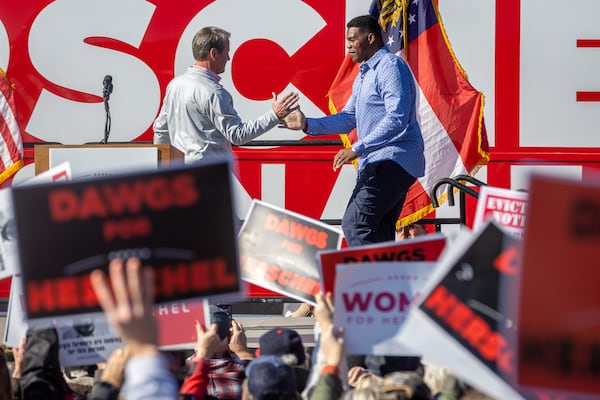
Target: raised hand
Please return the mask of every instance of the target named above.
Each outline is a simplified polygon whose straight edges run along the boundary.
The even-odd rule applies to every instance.
[[[343,328],[335,329],[333,325],[329,325],[323,329],[321,333],[319,350],[323,355],[327,365],[333,365],[339,367],[345,358],[345,348],[343,336],[344,332]]]
[[[284,96],[281,100],[277,101],[277,94],[273,92],[273,97],[272,108],[275,113],[280,120],[284,118],[298,107],[299,95],[295,92],[290,92]]]
[[[313,312],[315,318],[323,330],[324,329],[329,326],[333,326],[334,320],[334,308],[332,294],[331,292],[327,292],[324,296],[321,291],[315,295],[315,299],[317,304]]]
[[[150,268],[142,269],[141,262],[138,258],[129,258],[125,263],[120,259],[112,260],[109,266],[110,284],[105,273],[100,270],[95,270],[91,273],[90,280],[99,302],[108,320],[130,348],[132,356],[145,353],[157,353],[158,331],[156,322],[153,316],[153,272]]]
[[[197,344],[195,350],[195,356],[198,358],[210,358],[222,347],[227,339],[221,340],[218,334],[218,325],[213,323],[207,331],[200,322],[196,321],[195,324],[197,336]]]
[[[130,356],[130,348],[126,346],[123,348],[119,348],[112,352],[112,353],[108,359],[102,373],[100,380],[104,382],[107,382],[117,388],[121,388],[123,384],[125,375],[124,374],[126,364]]]
[[[229,349],[237,355],[239,359],[246,360],[253,359],[254,357],[247,347],[247,339],[244,328],[240,323],[235,320],[232,320],[232,328],[231,326],[232,333],[230,339],[229,345]]]
[[[306,125],[306,118],[303,112],[301,111],[299,105],[296,109],[291,112],[282,120],[278,126],[280,128],[286,128],[292,130],[301,130],[305,129]]]

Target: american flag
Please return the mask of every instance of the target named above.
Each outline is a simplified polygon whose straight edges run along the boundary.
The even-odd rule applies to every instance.
[[[482,94],[471,86],[464,71],[452,51],[441,21],[437,5],[430,0],[374,0],[369,11],[380,22],[384,39],[389,50],[408,61],[415,77],[418,89],[417,96],[418,117],[425,142],[426,171],[424,177],[418,179],[408,192],[398,225],[404,226],[417,221],[434,211],[429,194],[435,182],[442,178],[475,173],[478,168],[489,161],[488,143],[483,116],[484,99]],[[347,55],[329,93],[331,111],[341,110],[348,97],[340,98],[349,89],[343,85],[353,80],[348,77],[339,76],[343,70],[353,72],[348,63],[352,62]],[[350,145],[356,138],[351,134],[341,140]],[[446,199],[441,195],[440,204]]]
[[[16,173],[23,165],[23,148],[20,129],[18,124],[14,96],[14,90],[7,77],[4,71],[0,70],[0,185]]]

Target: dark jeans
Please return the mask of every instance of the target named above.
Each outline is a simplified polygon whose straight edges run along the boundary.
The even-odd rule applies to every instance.
[[[401,212],[408,190],[417,179],[407,173],[401,166],[392,161],[383,161],[377,163],[369,164],[359,173],[357,181],[342,220],[342,227],[348,246],[357,246],[395,240],[395,232],[396,222]]]

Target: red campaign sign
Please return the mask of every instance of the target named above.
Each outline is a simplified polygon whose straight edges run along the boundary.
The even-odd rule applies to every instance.
[[[483,186],[480,190],[475,214],[473,224],[473,230],[476,230],[485,225],[486,220],[494,220],[497,224],[508,232],[518,237],[522,237],[524,228],[526,224],[526,215],[528,194],[524,192],[488,186]]]
[[[237,292],[239,288],[238,260],[234,227],[231,186],[231,166],[229,162],[222,161],[168,169],[147,171],[129,175],[116,175],[100,179],[15,187],[12,192],[19,240],[18,245],[28,318],[41,318],[98,311],[99,307],[89,281],[89,273],[94,269],[106,269],[111,259],[137,257],[145,264],[153,267],[155,275],[154,294],[157,303],[202,297],[214,294]]]
[[[336,264],[344,264],[360,262],[362,263],[366,262],[415,261],[436,261],[444,249],[446,244],[446,237],[440,234],[432,234],[404,241],[384,243],[351,248],[346,248],[335,251],[322,251],[318,254],[320,265],[321,284],[324,289],[324,293],[330,292],[334,294],[334,288],[336,272]]]
[[[210,321],[208,300],[196,300],[194,301],[183,301],[160,304],[155,306],[154,313],[159,329],[159,346],[164,349],[174,349],[194,347],[197,342],[197,336],[194,322],[198,321],[203,327],[207,327]]]
[[[600,393],[599,367],[600,363],[600,297],[598,289],[600,278],[600,264],[598,253],[600,246],[600,185],[596,182],[579,182],[558,178],[533,175],[530,183],[528,225],[525,231],[519,314],[518,352],[519,356],[519,383],[527,386],[590,394],[597,398]]]
[[[325,223],[255,200],[239,233],[240,268],[242,280],[315,305],[315,295],[321,291],[317,262],[317,253],[321,250],[338,248],[341,242],[341,233]]]

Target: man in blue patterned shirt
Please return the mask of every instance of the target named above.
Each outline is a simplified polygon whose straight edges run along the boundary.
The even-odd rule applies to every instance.
[[[351,147],[340,150],[333,159],[334,170],[358,157],[358,172],[357,181],[342,220],[342,226],[348,245],[353,246],[395,240],[395,226],[402,209],[408,190],[418,177],[424,176],[425,167],[424,144],[417,118],[416,101],[416,89],[413,75],[405,61],[388,51],[384,44],[380,27],[377,20],[369,15],[355,17],[348,23],[346,36],[348,52],[354,62],[360,63],[360,71],[353,84],[351,96],[342,111],[336,114],[320,118],[308,118],[299,110],[287,115],[282,126],[290,129],[301,130],[312,136],[348,133],[357,127],[357,140]]]

